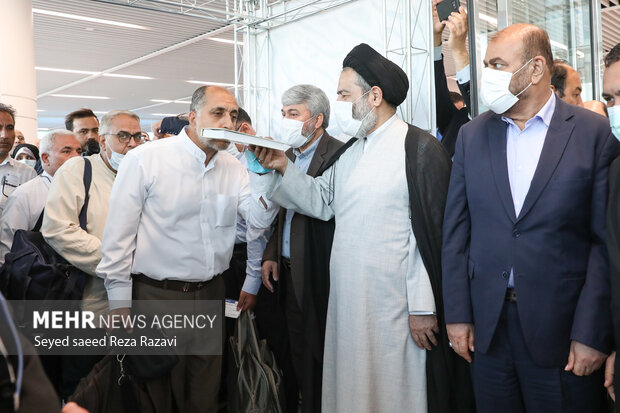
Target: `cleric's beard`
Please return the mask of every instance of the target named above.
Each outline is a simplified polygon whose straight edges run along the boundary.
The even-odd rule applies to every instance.
[[[353,115],[354,119],[362,120],[360,127],[356,135],[357,138],[361,138],[366,137],[369,131],[375,127],[377,122],[378,116],[372,105],[366,100],[362,99],[357,103],[357,107],[354,103],[353,111]]]

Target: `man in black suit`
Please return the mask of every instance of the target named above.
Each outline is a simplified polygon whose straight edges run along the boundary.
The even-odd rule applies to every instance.
[[[441,141],[450,156],[454,156],[455,143],[461,126],[469,121],[470,89],[470,76],[469,57],[466,47],[466,41],[468,28],[466,10],[461,6],[458,13],[454,13],[445,21],[439,21],[436,9],[437,0],[433,4],[433,25],[435,53],[434,69],[435,77],[435,96],[437,128],[442,137]],[[446,44],[451,51],[457,73],[457,83],[465,106],[456,107],[451,98],[451,93],[448,88],[442,53],[442,33],[446,25],[450,28],[450,34]]]
[[[290,346],[290,352],[298,385],[303,397],[302,411],[320,411],[320,386],[312,385],[316,380],[320,383],[321,371],[309,371],[306,360],[309,352],[308,343],[305,339],[307,324],[303,313],[305,300],[309,291],[304,292],[310,274],[305,274],[306,246],[308,217],[283,208],[281,208],[274,233],[270,239],[263,255],[263,283],[266,288],[274,292],[272,280],[280,282],[279,292],[282,296]],[[311,85],[297,85],[287,90],[282,97],[282,111],[283,121],[280,133],[282,139],[292,139],[297,135],[299,141],[285,153],[290,159],[312,177],[320,175],[329,160],[344,143],[329,135],[325,130],[328,126],[330,109],[329,101],[323,90]],[[327,306],[327,295],[324,295],[324,305]],[[328,224],[333,225],[333,218]],[[319,274],[311,274],[315,278]]]
[[[611,305],[614,328],[615,346],[617,351],[620,341],[620,158],[617,158],[611,165],[609,173],[609,199],[607,217],[607,244],[610,261],[611,293]],[[603,97],[607,103],[609,118],[615,136],[620,140],[620,42],[608,53],[605,59],[605,68],[603,82]],[[606,367],[605,384],[611,397],[615,400],[614,385],[614,370],[620,369],[616,361],[620,362],[620,358],[616,359],[616,351],[607,360]],[[616,412],[620,412],[620,404],[616,404]]]
[[[448,335],[455,351],[471,363],[477,408],[479,413],[540,412],[599,412],[603,407],[601,366],[612,348],[608,263],[605,242],[605,216],[609,165],[618,152],[618,144],[605,119],[577,106],[567,104],[553,94],[550,84],[552,59],[549,37],[545,31],[533,25],[517,24],[508,27],[490,38],[486,53],[480,91],[483,103],[492,110],[477,117],[461,128],[457,143],[445,213],[443,243],[444,302]]]

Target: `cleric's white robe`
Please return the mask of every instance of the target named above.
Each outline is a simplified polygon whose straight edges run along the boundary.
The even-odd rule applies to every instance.
[[[364,140],[359,140],[348,149],[337,162],[320,177],[313,180],[289,163],[284,176],[276,178],[270,196],[282,206],[325,220],[335,216],[336,224],[330,264],[330,290],[325,342],[322,399],[322,413],[369,413],[408,412],[423,413],[427,411],[425,362],[427,354],[416,346],[410,334],[408,319],[410,311],[435,311],[432,289],[411,229],[408,191],[406,178],[404,143],[408,125],[395,116]]]

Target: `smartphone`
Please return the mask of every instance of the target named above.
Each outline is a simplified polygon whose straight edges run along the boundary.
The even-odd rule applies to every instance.
[[[442,0],[436,7],[438,15],[439,21],[444,21],[448,19],[452,12],[459,12],[460,2],[459,0]]]

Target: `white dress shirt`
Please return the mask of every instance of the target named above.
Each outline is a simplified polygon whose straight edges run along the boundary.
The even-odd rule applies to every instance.
[[[0,265],[4,263],[4,257],[11,249],[14,235],[17,230],[32,230],[36,224],[43,210],[52,178],[47,172],[43,172],[42,174],[15,189],[8,198],[2,213],[2,219],[0,219]]]
[[[506,147],[507,165],[512,197],[515,210],[515,216],[518,217],[528,192],[537,167],[544,144],[547,132],[555,109],[555,94],[550,90],[550,97],[546,103],[536,115],[527,121],[523,130],[518,127],[512,119],[502,116],[502,120],[508,124],[506,135]],[[511,269],[508,286],[514,287],[513,269]]]
[[[258,228],[248,227],[243,217],[238,214],[237,218],[236,237],[235,244],[246,243],[247,256],[246,269],[246,277],[241,291],[256,295],[262,283],[261,277],[262,273],[262,257],[267,244],[273,230],[271,227],[267,228]],[[247,170],[247,159],[244,152],[238,152],[233,155]]]
[[[0,195],[0,216],[8,197],[18,186],[36,177],[37,175],[36,171],[29,166],[21,162],[15,160],[9,156],[0,164],[0,190],[2,191]]]
[[[260,176],[253,174],[251,178],[244,167],[231,155],[223,151],[216,153],[207,165],[205,153],[183,131],[177,136],[144,145],[129,152],[121,164],[111,195],[109,215],[102,242],[102,258],[96,273],[105,280],[111,309],[130,305],[132,292],[131,273],[141,273],[155,280],[180,280],[194,282],[209,280],[227,269],[232,255],[236,234],[237,214],[241,214],[249,227],[268,228],[277,214],[278,206],[270,203],[259,193],[251,193],[250,180],[261,180]]]

